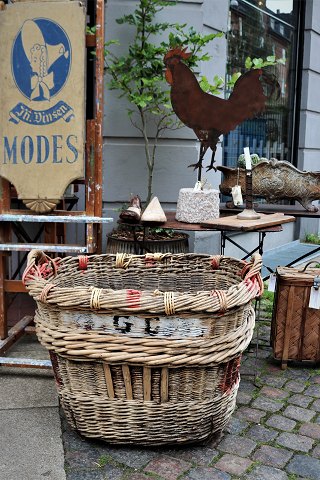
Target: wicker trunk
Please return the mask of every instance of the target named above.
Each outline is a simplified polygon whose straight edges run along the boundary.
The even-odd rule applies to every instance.
[[[99,438],[111,443],[151,445],[178,444],[200,442],[220,435],[234,410],[239,380],[240,357],[252,337],[254,323],[254,313],[250,301],[260,295],[262,287],[260,273],[261,257],[257,256],[249,263],[227,257],[190,254],[151,254],[140,256],[121,254],[72,257],[52,261],[41,252],[31,252],[24,280],[38,307],[35,319],[39,340],[50,352],[60,399],[69,423],[86,437]]]
[[[316,268],[309,268],[305,270],[283,267],[277,268],[277,284],[272,319],[271,338],[271,342],[275,358],[281,361],[282,368],[286,368],[288,360],[316,362],[320,360],[320,310],[309,308],[310,293],[316,277],[320,275],[320,269]]]

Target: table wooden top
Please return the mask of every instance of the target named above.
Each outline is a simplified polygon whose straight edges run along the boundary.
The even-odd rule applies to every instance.
[[[212,221],[208,218],[208,222],[204,222],[200,224],[181,222],[175,219],[176,211],[167,211],[165,214],[167,218],[167,222],[160,224],[149,224],[135,223],[131,224],[119,221],[120,224],[130,225],[133,227],[142,226],[151,227],[158,226],[162,228],[169,229],[189,231],[210,231],[214,230],[237,231],[281,231],[281,225],[284,223],[296,221],[294,217],[288,217],[282,214],[270,215],[264,215],[262,220],[257,221],[257,220],[252,221],[244,220],[240,222],[234,222],[230,216],[221,217]]]
[[[171,228],[177,230],[197,231],[201,231],[212,230],[212,226],[206,227],[202,227],[200,224],[196,223],[190,223],[178,221],[175,218],[176,212],[174,211],[168,211],[170,212],[165,212],[166,218],[167,216],[167,221],[164,227],[162,228]]]
[[[212,229],[226,231],[255,231],[269,227],[281,225],[285,223],[294,222],[295,218],[291,216],[284,215],[283,213],[265,214],[261,213],[259,219],[245,220],[247,219],[240,219],[235,215],[231,216],[221,217],[217,219],[210,219],[206,221],[201,223],[204,227],[211,227]]]

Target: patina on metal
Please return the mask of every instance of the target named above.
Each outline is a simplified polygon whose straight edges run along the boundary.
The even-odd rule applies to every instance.
[[[297,200],[308,212],[314,212],[318,211],[318,207],[312,204],[312,201],[320,199],[320,172],[308,172],[299,170],[290,163],[286,161],[279,161],[273,158],[271,159],[262,161],[252,167],[252,181],[253,195],[264,198],[270,203],[275,203],[281,200]],[[216,168],[223,173],[223,178],[222,182],[219,186],[221,193],[225,195],[231,195],[231,189],[238,183],[241,187],[242,192],[245,196],[246,190],[246,171],[242,168],[232,168],[220,166]]]

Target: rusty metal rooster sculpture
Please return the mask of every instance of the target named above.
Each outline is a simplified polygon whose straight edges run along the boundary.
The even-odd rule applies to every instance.
[[[183,61],[189,58],[192,54],[179,47],[170,50],[164,57],[166,68],[165,76],[167,81],[171,86],[171,101],[174,112],[183,123],[194,131],[200,142],[200,152],[198,164],[189,165],[199,169],[198,179],[201,179],[201,171],[203,158],[209,147],[212,151],[211,163],[206,170],[215,169],[213,165],[217,144],[221,135],[226,134],[233,130],[244,121],[262,113],[265,109],[267,100],[275,94],[279,95],[280,87],[275,77],[260,69],[252,69],[239,77],[230,96],[227,100],[204,92],[201,88],[194,74]],[[268,87],[269,92],[265,95],[263,86]]]

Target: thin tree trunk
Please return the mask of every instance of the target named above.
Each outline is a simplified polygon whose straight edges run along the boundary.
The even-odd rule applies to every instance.
[[[145,154],[148,172],[147,193],[146,204],[147,206],[152,197],[152,193],[153,175],[155,159],[155,155],[150,153],[150,148],[149,139],[147,133],[146,121],[145,116],[143,110],[140,110],[140,114],[142,123],[142,131],[144,140],[145,150]]]

